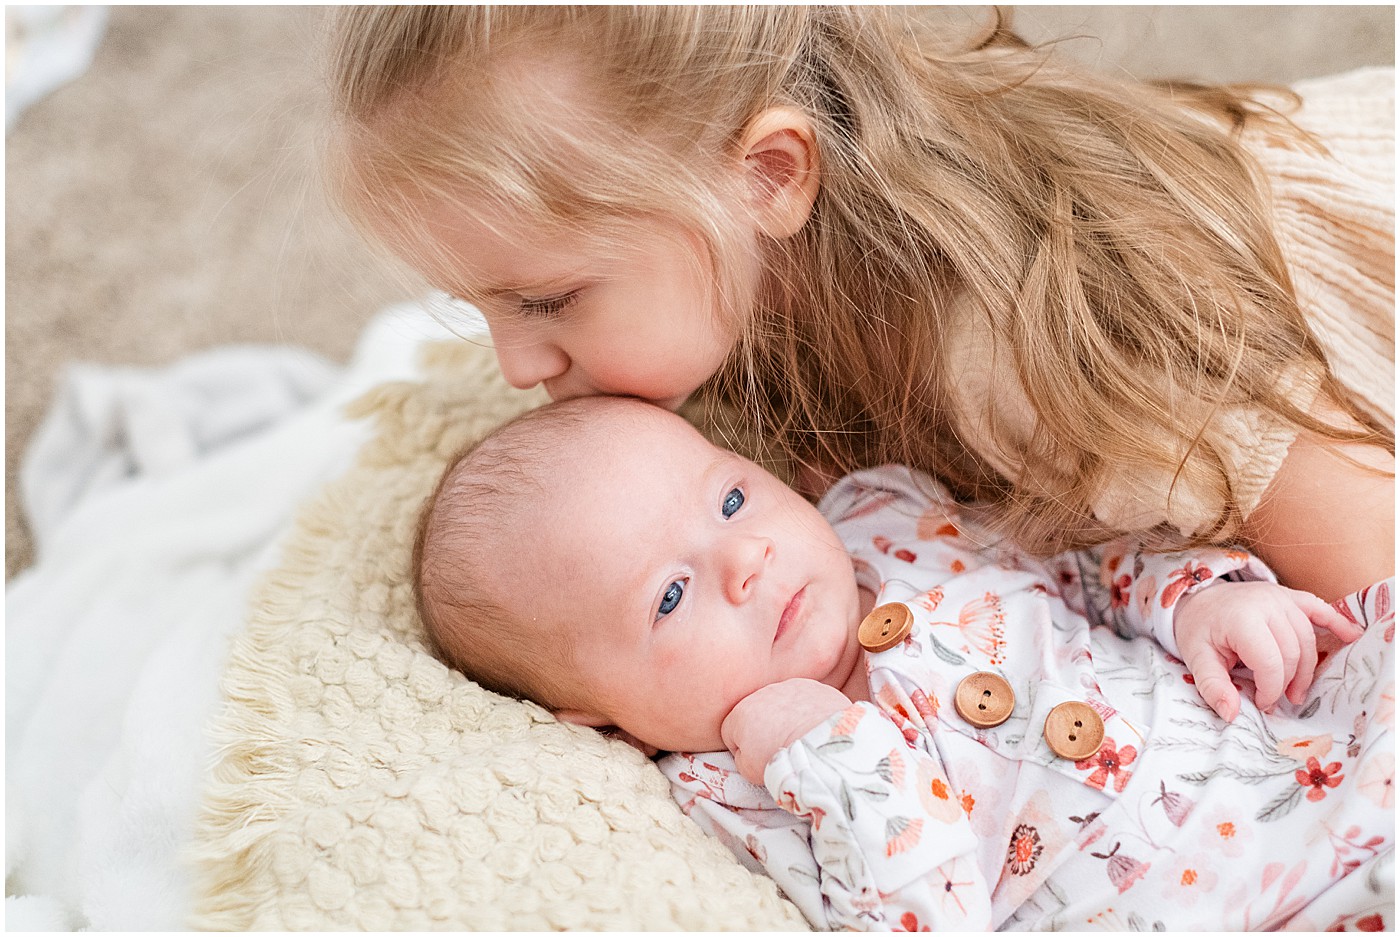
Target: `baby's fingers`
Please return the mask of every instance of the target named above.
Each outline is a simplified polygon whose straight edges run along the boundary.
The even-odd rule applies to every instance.
[[[1271,629],[1265,628],[1262,633],[1253,632],[1231,646],[1241,661],[1253,672],[1255,687],[1255,704],[1262,711],[1272,711],[1282,693],[1287,679],[1291,674],[1285,675],[1284,653]]]
[[[1364,628],[1346,617],[1330,605],[1311,593],[1295,590],[1289,590],[1290,598],[1309,620],[1313,626],[1327,630],[1343,641],[1349,643],[1358,639],[1364,632]]]
[[[1230,662],[1224,659],[1214,647],[1206,645],[1187,656],[1185,662],[1191,673],[1198,692],[1204,701],[1223,719],[1228,722],[1233,721],[1239,710],[1239,694],[1228,674]]]
[[[1296,671],[1286,691],[1287,698],[1296,705],[1302,705],[1314,678],[1317,664],[1317,653],[1316,636],[1311,622],[1301,610],[1295,608],[1290,610],[1288,618],[1299,645],[1299,655]]]

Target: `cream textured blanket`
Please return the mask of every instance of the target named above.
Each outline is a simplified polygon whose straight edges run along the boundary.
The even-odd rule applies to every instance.
[[[219,755],[195,838],[200,861],[195,926],[217,930],[588,929],[806,929],[801,916],[767,878],[753,875],[679,812],[660,773],[633,748],[557,722],[545,710],[486,692],[436,661],[425,649],[411,594],[408,556],[418,510],[448,460],[462,445],[543,398],[506,387],[488,349],[461,342],[425,346],[424,382],[381,385],[356,403],[354,413],[375,420],[379,431],[349,472],[306,506],[284,548],[284,558],[255,593],[250,623],[234,647],[224,682],[226,705],[214,728]]]

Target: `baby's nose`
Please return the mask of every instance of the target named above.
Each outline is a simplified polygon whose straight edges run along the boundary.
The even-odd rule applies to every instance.
[[[774,555],[774,543],[766,537],[746,537],[735,544],[731,554],[731,567],[726,579],[730,601],[738,603],[746,600],[752,595]]]

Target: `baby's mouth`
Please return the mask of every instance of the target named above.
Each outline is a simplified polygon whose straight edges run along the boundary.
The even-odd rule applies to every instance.
[[[788,628],[795,620],[801,609],[806,587],[805,584],[789,601],[782,611],[774,637],[773,641],[775,645]]]

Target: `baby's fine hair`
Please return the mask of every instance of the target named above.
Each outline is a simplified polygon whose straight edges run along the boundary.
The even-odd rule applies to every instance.
[[[415,600],[432,651],[440,660],[492,691],[533,701],[550,708],[579,707],[579,690],[562,677],[569,672],[574,650],[565,631],[531,613],[529,596],[502,596],[499,584],[492,582],[482,561],[485,556],[518,549],[527,564],[530,541],[518,526],[528,505],[549,491],[559,461],[561,440],[583,431],[589,423],[587,409],[608,405],[604,401],[585,399],[546,405],[524,413],[463,450],[450,462],[420,514],[411,562]]]
[[[1238,138],[1246,125],[1274,135],[1283,146],[1318,146],[1248,88],[1123,80],[1070,64],[1017,38],[1000,15],[977,37],[932,27],[927,13],[870,6],[630,6],[349,7],[335,21],[331,69],[338,120],[329,162],[333,188],[351,216],[389,240],[419,229],[421,206],[490,206],[542,233],[583,232],[596,244],[623,243],[636,219],[668,218],[702,239],[715,265],[722,314],[741,326],[738,345],[703,392],[779,442],[794,459],[838,472],[899,461],[938,475],[958,496],[999,504],[1007,533],[1043,554],[1093,544],[1126,532],[1097,522],[1089,506],[1123,467],[1173,480],[1220,510],[1190,541],[1163,531],[1132,531],[1153,547],[1237,540],[1243,520],[1220,414],[1244,406],[1332,439],[1393,443],[1393,430],[1365,411],[1338,382],[1302,313],[1273,226],[1266,180]],[[821,185],[808,223],[793,237],[762,241],[764,275],[753,300],[739,298],[736,258],[754,250],[743,218],[734,217],[736,145],[751,118],[779,104],[799,109],[813,122]],[[954,337],[971,319],[994,339],[993,352],[1009,360],[1039,428],[1027,451],[1000,454],[1021,467],[1014,483],[957,434],[950,417],[959,373],[992,362],[956,360]],[[1361,428],[1327,425],[1298,403],[1299,386],[1315,386]]]

